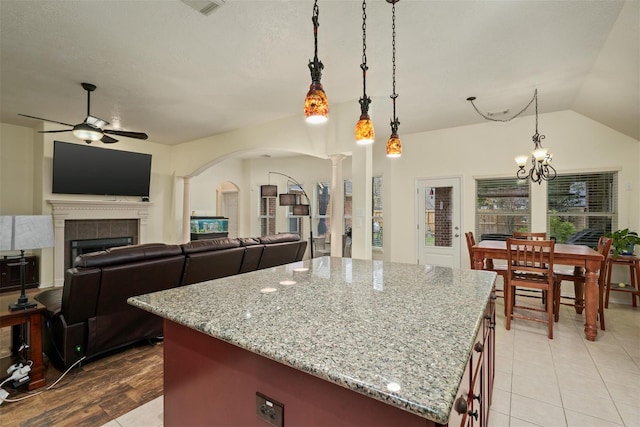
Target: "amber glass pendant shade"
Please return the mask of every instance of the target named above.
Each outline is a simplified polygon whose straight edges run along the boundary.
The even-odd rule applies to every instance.
[[[355,130],[355,137],[357,144],[362,145],[368,145],[373,143],[375,139],[375,132],[374,128],[373,123],[368,115],[361,115],[360,119],[357,124]]]
[[[328,120],[329,108],[327,97],[324,91],[321,83],[312,83],[306,96],[304,108],[305,117],[306,122],[316,124],[324,123]]]
[[[393,158],[401,156],[402,152],[402,145],[398,135],[394,133],[390,137],[387,143],[386,153],[387,157]]]

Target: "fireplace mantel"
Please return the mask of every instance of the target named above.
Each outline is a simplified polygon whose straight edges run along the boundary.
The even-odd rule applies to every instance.
[[[62,286],[64,282],[64,264],[65,220],[90,220],[113,219],[138,219],[138,228],[139,243],[146,243],[148,213],[152,203],[148,202],[128,201],[71,200],[46,200],[52,207],[52,214],[54,222],[54,236],[55,240],[54,255],[54,286]]]

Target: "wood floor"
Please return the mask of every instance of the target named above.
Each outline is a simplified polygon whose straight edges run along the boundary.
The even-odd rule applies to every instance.
[[[32,392],[42,391],[41,394],[19,402],[4,402],[0,407],[0,427],[29,426],[75,426],[98,427],[162,395],[163,391],[163,347],[161,343],[151,344],[145,343],[82,365],[73,369],[52,390],[46,390],[46,386]],[[46,378],[48,387],[63,373],[47,363]],[[10,390],[5,386],[5,390],[10,391],[10,399],[18,398],[27,394]]]

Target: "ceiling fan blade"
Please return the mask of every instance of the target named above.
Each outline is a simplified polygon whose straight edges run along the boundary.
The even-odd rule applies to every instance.
[[[75,126],[70,124],[52,120],[42,118],[19,113],[17,114],[28,118],[30,118],[40,120],[48,122],[60,124],[72,127]]]
[[[103,133],[122,136],[132,138],[146,140],[148,137],[148,135],[144,133],[119,130],[114,130],[104,129]]]
[[[68,130],[58,130],[42,131],[38,131],[38,133],[55,133],[68,132],[73,131],[70,129]]]
[[[118,140],[110,137],[107,135],[103,135],[102,139],[101,137],[101,142],[105,143],[106,144],[114,143],[118,142]]]

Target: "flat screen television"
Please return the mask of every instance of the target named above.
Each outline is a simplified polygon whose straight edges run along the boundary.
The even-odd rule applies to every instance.
[[[58,141],[54,141],[52,193],[67,194],[104,195],[123,196],[138,196],[145,197],[149,195],[152,156],[147,154],[95,147]]]

